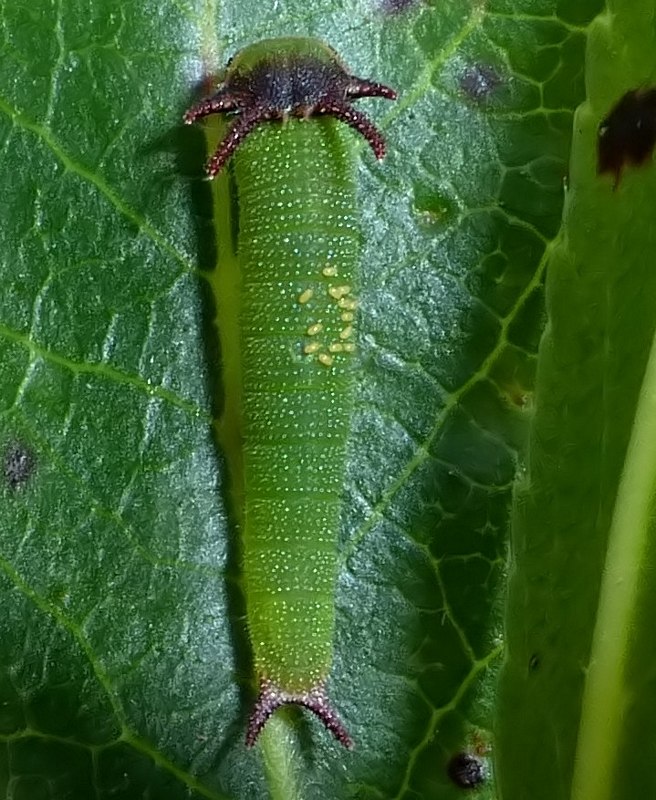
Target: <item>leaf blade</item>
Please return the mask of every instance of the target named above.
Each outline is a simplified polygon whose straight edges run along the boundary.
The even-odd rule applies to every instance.
[[[629,797],[653,792],[652,778],[638,770],[639,757],[646,757],[638,720],[644,729],[654,700],[646,677],[653,659],[645,639],[646,610],[654,592],[647,577],[653,558],[651,521],[646,510],[652,503],[652,465],[648,457],[640,462],[640,430],[650,429],[640,405],[648,402],[651,377],[645,373],[654,332],[653,276],[642,255],[654,247],[650,222],[655,177],[649,168],[626,169],[616,192],[610,176],[597,174],[598,128],[625,91],[654,82],[653,66],[642,57],[642,47],[653,32],[644,30],[643,10],[615,2],[590,25],[586,69],[588,98],[576,113],[568,195],[562,232],[551,251],[547,286],[549,322],[541,347],[537,389],[539,401],[530,440],[528,477],[518,488],[513,522],[515,559],[507,620],[508,648],[501,679],[499,765],[504,796],[520,797],[527,792],[537,798]],[[612,585],[618,569],[627,581],[624,590]],[[636,481],[635,470],[642,468],[645,473]],[[630,517],[638,527],[626,527]]]

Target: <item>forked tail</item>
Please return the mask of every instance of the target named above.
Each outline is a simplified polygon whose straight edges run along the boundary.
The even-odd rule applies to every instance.
[[[298,693],[288,692],[281,689],[269,680],[263,679],[260,685],[260,691],[254,708],[250,717],[246,737],[246,745],[251,748],[255,743],[266,722],[277,709],[284,705],[291,704],[303,706],[313,712],[323,723],[328,730],[346,747],[350,749],[353,745],[352,740],[330,703],[323,682],[307,691]]]

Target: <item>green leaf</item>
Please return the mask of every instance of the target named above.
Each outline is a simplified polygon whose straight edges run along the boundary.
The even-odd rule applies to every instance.
[[[527,475],[519,490],[515,507],[514,561],[509,600],[507,658],[502,674],[499,708],[499,769],[504,798],[615,800],[656,796],[656,777],[650,768],[656,698],[652,620],[654,603],[656,460],[656,352],[654,348],[656,280],[652,255],[656,248],[654,221],[656,178],[650,156],[642,167],[627,167],[614,190],[614,175],[597,174],[598,127],[626,92],[653,86],[656,81],[653,53],[656,46],[652,2],[615,1],[590,25],[586,67],[587,99],[577,112],[563,229],[549,256],[547,289],[549,321],[541,347],[536,391],[538,403],[531,434]]]
[[[545,251],[558,229],[573,110],[582,98],[585,27],[600,4],[526,0],[415,2],[392,14],[386,5],[305,1],[210,3],[36,2],[3,7],[0,70],[0,132],[4,203],[0,239],[0,411],[6,475],[0,507],[0,739],[0,794],[17,798],[332,798],[456,798],[462,794],[446,773],[451,756],[462,751],[486,753],[490,740],[500,639],[508,502],[525,435],[539,333]],[[310,718],[295,712],[272,719],[261,745],[247,752],[242,741],[253,689],[233,525],[225,509],[227,474],[212,431],[221,405],[220,359],[207,277],[232,255],[230,233],[215,229],[210,189],[201,177],[205,146],[201,130],[181,128],[181,116],[203,82],[238,48],[256,39],[292,33],[322,37],[337,49],[354,72],[393,84],[401,94],[393,108],[372,100],[361,104],[387,134],[390,155],[378,165],[361,144],[358,176],[365,241],[361,321],[362,373],[345,496],[335,664],[329,689],[357,744],[347,754]],[[477,796],[496,797],[491,779]],[[217,195],[230,202],[226,183]]]

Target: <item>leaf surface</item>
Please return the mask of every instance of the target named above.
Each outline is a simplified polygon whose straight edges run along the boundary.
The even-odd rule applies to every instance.
[[[586,66],[587,99],[577,111],[563,230],[549,255],[547,289],[548,325],[540,347],[536,415],[531,431],[527,474],[516,496],[513,540],[514,560],[509,592],[507,658],[502,673],[499,706],[498,764],[504,800],[529,797],[535,800],[616,800],[656,795],[656,777],[644,765],[650,761],[656,703],[652,617],[654,602],[654,533],[656,383],[654,345],[656,280],[652,257],[656,244],[653,222],[656,181],[651,155],[641,167],[626,166],[617,182],[614,174],[598,174],[598,140],[608,115],[627,92],[651,87],[655,84],[653,3],[611,2],[590,27]]]
[[[0,709],[0,793],[17,798],[304,798],[457,798],[462,792],[447,775],[447,763],[459,751],[487,751],[501,648],[500,593],[504,576],[509,496],[524,440],[540,328],[544,255],[559,226],[573,109],[582,99],[585,28],[599,4],[525,0],[344,5],[335,2],[115,3],[5,3],[0,41],[0,132],[4,206],[0,237],[0,414],[6,473],[0,508]],[[201,171],[206,148],[202,130],[182,128],[180,115],[235,50],[253,40],[292,33],[322,37],[338,50],[354,73],[395,85],[401,97],[392,107],[372,100],[361,104],[387,135],[389,156],[379,165],[357,141],[364,240],[360,330],[363,373],[353,427],[342,530],[336,650],[330,690],[357,743],[353,754],[342,751],[313,720],[299,713],[273,719],[261,746],[246,752],[242,738],[253,691],[232,520],[226,510],[226,469],[212,430],[221,402],[220,359],[207,279],[233,251],[231,237],[215,225],[212,197]],[[29,454],[30,476],[8,479],[9,452]],[[489,779],[477,794],[487,800],[497,796]],[[229,204],[227,183],[216,192]]]

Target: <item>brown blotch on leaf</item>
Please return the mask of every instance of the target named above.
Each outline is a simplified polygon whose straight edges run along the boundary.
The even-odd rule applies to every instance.
[[[3,474],[6,485],[13,491],[20,490],[27,482],[34,471],[36,464],[36,459],[33,452],[30,447],[18,441],[13,441],[6,447],[3,458]]]
[[[627,92],[618,102],[600,124],[598,131],[598,174],[611,173],[615,175],[614,190],[619,184],[622,171],[626,166],[640,166],[649,159],[656,144],[656,89],[639,89]]]

